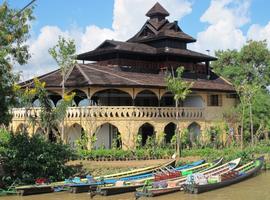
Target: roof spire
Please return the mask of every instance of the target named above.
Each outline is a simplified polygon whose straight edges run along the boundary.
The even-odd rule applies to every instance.
[[[151,18],[157,18],[155,17],[162,18],[166,18],[164,17],[169,16],[169,12],[164,8],[157,2],[146,14],[146,16],[150,17]]]

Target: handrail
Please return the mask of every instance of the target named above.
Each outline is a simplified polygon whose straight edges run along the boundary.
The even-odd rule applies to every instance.
[[[204,112],[205,108],[197,107],[180,107],[176,109],[175,107],[150,107],[128,106],[88,106],[86,107],[68,107],[66,114],[66,119],[83,118],[94,118],[92,117],[99,118],[176,118],[177,114],[179,119],[200,119],[204,118]],[[22,108],[13,108],[12,111],[14,119],[18,119],[27,117],[32,116],[39,117],[40,113],[40,108],[32,108],[28,109]]]

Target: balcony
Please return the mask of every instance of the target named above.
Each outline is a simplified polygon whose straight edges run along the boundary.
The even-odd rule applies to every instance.
[[[103,119],[109,119],[109,118],[126,120],[135,119],[174,119],[178,116],[178,120],[195,120],[204,119],[205,113],[205,108],[197,107],[180,107],[177,109],[173,107],[150,107],[128,106],[90,106],[86,107],[68,107],[66,115],[66,120],[74,120],[83,119],[94,118],[102,120]],[[25,108],[14,108],[12,110],[13,116],[13,120],[22,120],[30,116],[34,116],[39,117],[40,112],[40,108],[31,108],[27,113]]]

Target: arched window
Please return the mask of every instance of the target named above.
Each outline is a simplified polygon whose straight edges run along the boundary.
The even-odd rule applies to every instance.
[[[160,106],[163,107],[174,107],[175,105],[174,95],[170,92],[166,92],[161,98],[160,102]]]
[[[49,97],[51,100],[54,106],[56,106],[58,101],[62,99],[62,96],[54,92],[48,91],[49,95]]]
[[[109,123],[105,123],[98,127],[95,133],[94,134],[96,140],[95,145],[95,147],[96,149],[101,148],[109,149],[114,148],[122,148],[121,136],[119,132],[117,127]]]
[[[74,90],[73,90],[69,93],[75,92],[74,101],[77,107],[78,104],[79,106],[80,101],[84,100],[82,99],[87,99],[87,97],[86,93],[81,90],[76,89]]]
[[[201,96],[187,96],[183,103],[183,106],[186,107],[204,107],[204,102]]]
[[[84,130],[80,124],[79,124],[76,123],[69,127],[69,129],[67,131],[67,141],[69,145],[73,148],[74,148],[77,146],[77,142],[80,138],[81,140],[82,135],[84,131]]]
[[[171,140],[175,134],[176,128],[176,124],[171,122],[172,123],[167,124],[164,129],[164,133],[167,135],[165,135],[165,139],[166,143],[170,143],[171,141]]]
[[[201,128],[199,124],[195,122],[194,122],[188,126],[188,128],[189,138],[190,142],[196,142],[199,138],[201,132]]]
[[[158,105],[158,98],[155,93],[149,90],[144,90],[140,92],[136,95],[135,102],[135,106],[146,106],[146,107],[150,106],[157,107]]]
[[[121,90],[115,89],[107,89],[105,90],[99,91],[94,94],[91,99],[93,103],[93,104],[103,106],[131,106],[132,104],[132,97],[127,93]]]
[[[154,128],[151,124],[147,123],[143,124],[139,129],[139,133],[141,136],[141,144],[143,147],[146,143],[148,138],[151,137],[153,138],[151,139],[155,139],[155,135]]]

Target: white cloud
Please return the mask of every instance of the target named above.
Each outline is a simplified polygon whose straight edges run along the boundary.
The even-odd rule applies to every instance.
[[[32,38],[29,42],[32,57],[26,66],[17,67],[17,70],[23,70],[23,80],[27,79],[33,76],[39,75],[55,69],[56,65],[48,53],[48,49],[56,44],[59,35],[76,39],[77,51],[79,53],[91,50],[99,45],[103,41],[106,39],[125,40],[135,35],[147,19],[145,13],[155,4],[157,0],[115,0],[114,5],[112,29],[102,28],[95,25],[90,25],[84,28],[73,27],[67,30],[62,30],[56,26],[46,26],[41,29],[39,34],[36,38]],[[159,3],[165,7],[170,13],[169,19],[171,20],[180,19],[192,11],[190,0],[160,0]]]
[[[115,0],[114,7],[113,28],[117,33],[119,38],[122,38],[122,40],[125,40],[132,36],[140,29],[147,18],[145,15],[150,8],[158,1],[156,0]],[[171,15],[167,18],[170,20],[180,19],[184,16],[190,13],[192,9],[190,1],[186,0],[159,0],[159,2]]]
[[[203,31],[198,33],[197,38],[197,43],[189,45],[191,48],[202,52],[209,49],[213,56],[215,50],[222,49],[237,49],[241,48],[246,41],[246,37],[243,33],[240,28],[241,27],[246,24],[250,21],[249,16],[249,10],[250,0],[212,0],[209,7],[200,18],[201,21],[209,23],[209,26]]]
[[[262,26],[257,24],[253,24],[249,29],[247,34],[248,38],[248,39],[257,40],[266,40],[268,44],[268,48],[270,49],[270,20],[266,26]]]

